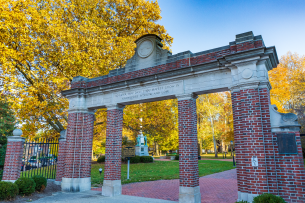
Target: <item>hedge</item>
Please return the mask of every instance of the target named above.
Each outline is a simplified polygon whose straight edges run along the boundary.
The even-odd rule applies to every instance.
[[[15,198],[18,194],[19,192],[17,184],[11,182],[7,182],[1,181],[0,184],[0,200],[9,200]]]
[[[34,181],[36,185],[35,188],[35,190],[40,192],[44,190],[47,186],[47,179],[45,177],[37,175],[33,176],[32,178]]]
[[[105,156],[100,156],[99,158],[98,156],[97,163],[99,163],[105,162]]]
[[[15,183],[18,185],[19,191],[20,194],[29,195],[36,191],[35,190],[36,185],[35,181],[31,178],[22,177],[22,178],[17,179]]]
[[[140,156],[140,162],[146,163],[153,162],[153,158],[150,156]]]

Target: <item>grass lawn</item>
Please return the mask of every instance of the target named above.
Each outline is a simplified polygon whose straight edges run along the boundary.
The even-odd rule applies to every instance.
[[[35,175],[40,175],[47,178],[52,178],[50,179],[54,178],[55,180],[56,174],[56,166],[46,166],[48,167],[44,167],[36,169],[37,168],[25,171],[21,171],[20,176],[21,177],[31,177]]]
[[[209,159],[223,159],[223,155],[222,153],[218,153],[218,157],[216,158],[215,158],[215,154],[214,153],[210,153],[208,154],[201,154],[201,158]],[[226,159],[233,159],[233,156],[232,158],[231,153],[227,153],[226,155]]]
[[[122,184],[127,184],[127,183],[148,181],[170,179],[179,179],[179,161],[157,161],[153,163],[148,163],[130,164],[130,178],[131,179],[127,180],[127,164],[122,164],[121,172],[121,176]],[[223,171],[232,169],[234,168],[231,162],[215,161],[204,160],[200,160],[198,165],[199,169],[199,177]],[[103,182],[104,172],[104,164],[92,164],[91,175],[91,182],[92,186],[97,187],[101,186]],[[98,169],[103,167],[103,172],[100,176]]]

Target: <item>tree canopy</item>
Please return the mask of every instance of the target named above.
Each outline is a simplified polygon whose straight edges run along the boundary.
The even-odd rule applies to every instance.
[[[173,40],[167,33],[164,27],[155,22],[161,19],[159,6],[157,1],[136,0],[22,0],[18,1],[12,0],[0,0],[0,68],[3,72],[3,91],[7,92],[9,101],[14,101],[12,106],[18,121],[22,122],[22,129],[26,137],[31,136],[40,129],[46,137],[58,136],[60,131],[65,130],[67,123],[67,113],[68,101],[60,95],[61,91],[69,88],[73,77],[80,75],[91,78],[107,74],[110,70],[122,67],[130,57],[134,54],[135,40],[142,35],[148,33],[157,34],[162,38],[166,48],[168,49]]]
[[[289,52],[281,58],[280,63],[278,67],[269,72],[269,76],[272,89],[270,93],[271,97],[271,104],[275,104],[278,108],[279,112],[286,113],[294,113],[298,115],[298,120],[302,127],[301,132],[305,133],[305,70],[305,56],[301,56]]]

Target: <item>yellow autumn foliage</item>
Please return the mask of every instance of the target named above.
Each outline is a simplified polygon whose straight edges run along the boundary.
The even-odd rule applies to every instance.
[[[22,126],[25,137],[35,136],[35,133],[39,131],[44,133],[44,137],[57,137],[60,131],[65,130],[67,123],[67,115],[68,101],[61,96],[60,92],[69,88],[73,77],[80,75],[91,78],[107,74],[110,70],[123,67],[127,60],[134,54],[135,40],[144,34],[150,33],[158,35],[165,40],[163,42],[167,50],[173,39],[166,32],[165,28],[155,22],[161,19],[158,1],[135,0],[12,0],[0,0],[0,68],[4,73],[0,76],[4,84],[1,90],[12,103],[12,107],[16,114],[16,118]]]
[[[270,93],[271,99],[271,104],[275,104],[277,107],[279,112],[284,113],[294,113],[298,115],[298,120],[302,127],[301,132],[305,133],[305,70],[305,56],[301,56],[289,52],[285,55],[281,57],[280,63],[278,67],[269,72],[270,81],[272,88]]]

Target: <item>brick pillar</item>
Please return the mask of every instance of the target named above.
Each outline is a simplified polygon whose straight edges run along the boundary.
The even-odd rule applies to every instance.
[[[5,159],[4,169],[3,174],[2,181],[13,182],[15,182],[20,176],[21,168],[22,164],[22,160],[24,148],[24,138],[20,137],[22,135],[22,131],[20,129],[16,129],[12,132],[14,136],[9,136],[7,139],[7,147]]]
[[[201,202],[201,197],[199,184],[198,163],[198,158],[197,121],[196,102],[196,98],[191,94],[177,96],[178,100],[178,108],[179,136],[179,175],[180,179],[179,196],[179,202],[182,203],[187,202],[196,203]]]
[[[236,91],[231,93],[232,107],[233,112],[234,132],[234,142],[235,146],[236,164],[237,178],[238,190],[238,195],[240,200],[241,198],[241,194],[246,194],[248,193],[247,180],[247,176],[245,160],[243,149],[245,149],[243,145],[243,128],[242,111],[241,106],[240,91]]]
[[[62,177],[64,176],[65,156],[66,137],[66,130],[65,130],[60,133],[61,135],[59,139],[58,154],[57,166],[56,171],[56,175],[55,184],[60,185],[61,185]]]
[[[267,168],[266,164],[267,162],[267,154],[271,152],[267,143],[271,141],[271,128],[269,108],[269,90],[266,88],[257,88],[243,89],[232,93],[232,98],[234,121],[234,134],[235,142],[237,146],[236,151],[238,178],[238,199],[241,200],[252,202],[253,198],[261,194],[270,192],[269,190]],[[257,165],[251,161],[253,160],[257,160]]]
[[[77,192],[82,191],[91,190],[91,164],[92,142],[93,137],[94,117],[94,113],[87,111],[73,111],[69,113],[68,120],[68,124],[66,138],[65,155],[66,153],[65,159],[64,174],[62,178],[62,191],[71,192]]]
[[[122,191],[121,180],[121,160],[122,140],[122,136],[123,114],[123,107],[118,105],[111,106],[107,106],[107,117],[106,140],[106,148],[105,165],[104,180],[102,190],[102,195],[107,196],[114,196],[121,195]]]
[[[291,113],[286,114],[277,112],[277,109],[275,105],[270,107],[271,116],[273,148],[272,155],[273,155],[270,159],[273,164],[269,166],[271,172],[273,172],[272,181],[278,190],[272,191],[273,194],[278,195],[284,198],[286,202],[291,203],[301,203],[305,202],[305,172],[303,159],[301,142],[300,135],[300,126],[297,121],[297,116]],[[280,151],[279,146],[284,144],[286,152]],[[279,136],[285,137],[287,139],[281,140]],[[291,140],[289,142],[289,136]],[[287,142],[290,145],[286,145]]]

